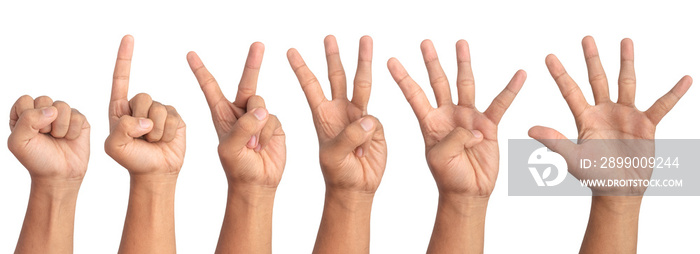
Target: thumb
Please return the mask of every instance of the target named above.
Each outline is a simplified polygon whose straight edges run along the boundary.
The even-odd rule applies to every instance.
[[[567,155],[571,155],[576,147],[576,144],[575,144],[558,131],[551,128],[540,126],[534,126],[528,131],[528,135],[533,138],[537,140],[551,150],[561,155],[565,158],[567,158]]]
[[[136,118],[128,115],[120,116],[120,118],[116,126],[105,142],[105,151],[109,154],[126,145],[132,142],[134,138],[140,137],[148,133],[152,130],[153,126],[152,120],[144,118]]]
[[[372,137],[372,135],[379,125],[378,120],[371,116],[366,116],[347,126],[342,132],[338,134],[332,142],[331,147],[329,151],[340,158],[344,158],[349,154],[354,152],[356,148],[360,147],[363,144],[368,142]],[[362,155],[358,153],[358,157]]]
[[[227,147],[231,147],[235,150],[243,149],[245,147],[256,149],[260,144],[259,139],[260,139],[259,135],[267,120],[269,115],[266,109],[262,108],[257,108],[241,116],[234,124],[228,138],[220,145]]]
[[[16,147],[16,145],[24,144],[39,134],[39,130],[51,124],[58,116],[57,108],[51,106],[40,109],[30,109],[23,112],[22,113],[13,129],[11,134],[8,140],[8,144],[11,150]]]
[[[456,127],[444,138],[431,149],[430,152],[437,155],[442,158],[447,158],[452,157],[462,152],[466,149],[470,148],[477,144],[483,140],[483,135],[480,131],[476,130],[468,130],[464,128],[460,127]]]

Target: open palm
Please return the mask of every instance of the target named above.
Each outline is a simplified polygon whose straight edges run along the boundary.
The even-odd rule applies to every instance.
[[[388,68],[412,107],[419,121],[425,142],[427,161],[440,191],[478,196],[488,197],[493,190],[498,172],[499,155],[497,137],[497,126],[502,116],[524,83],[525,71],[518,71],[504,90],[482,114],[474,106],[474,80],[471,68],[471,61],[467,42],[461,39],[457,44],[458,73],[457,82],[459,101],[456,106],[452,100],[448,80],[440,64],[435,50],[431,41],[426,40],[420,45],[439,107],[433,108],[421,88],[408,74],[399,61],[393,58],[388,61]]]
[[[593,37],[587,36],[582,41],[583,49],[588,69],[589,80],[594,94],[595,105],[589,105],[578,86],[568,74],[555,55],[549,55],[546,59],[546,64],[574,115],[578,131],[578,145],[571,142],[562,134],[554,129],[538,126],[531,128],[529,135],[564,157],[567,161],[569,172],[580,180],[589,179],[651,179],[652,167],[626,168],[601,170],[580,168],[579,159],[622,158],[654,157],[654,142],[656,126],[690,87],[692,80],[687,76],[682,78],[674,88],[660,99],[646,111],[640,111],[634,105],[636,85],[633,45],[631,39],[624,39],[621,43],[621,68],[619,78],[619,96],[617,102],[612,102],[610,98],[607,78],[603,69]],[[593,191],[594,195],[638,195],[644,193],[645,187],[611,188],[595,187]]]

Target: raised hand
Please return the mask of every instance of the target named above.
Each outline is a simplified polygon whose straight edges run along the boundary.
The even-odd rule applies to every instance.
[[[326,202],[314,252],[319,253],[344,253],[367,252],[369,248],[369,227],[372,199],[379,185],[386,166],[387,148],[381,123],[375,118],[367,114],[367,109],[371,88],[372,39],[368,36],[362,37],[360,41],[358,63],[354,84],[353,99],[349,100],[347,96],[347,80],[340,58],[339,50],[335,37],[329,35],[324,40],[332,96],[332,100],[326,100],[318,80],[295,49],[290,49],[287,53],[288,60],[300,83],[311,109],[319,141],[320,163],[326,184]]]
[[[118,53],[113,79],[111,99],[109,106],[110,134],[105,142],[105,152],[128,170],[131,176],[131,189],[125,224],[119,252],[124,253],[175,253],[174,217],[174,195],[177,178],[184,161],[186,126],[174,107],[153,101],[149,95],[141,93],[128,100],[129,77],[134,44],[133,36],[128,35],[123,37]],[[159,215],[152,219],[143,219],[153,217],[153,213]]]
[[[448,80],[439,62],[437,54],[431,41],[426,39],[420,46],[437,102],[437,108],[433,108],[421,88],[409,75],[397,59],[391,58],[387,64],[393,78],[398,84],[417,117],[424,137],[427,162],[434,177],[440,194],[440,201],[434,230],[428,252],[449,253],[478,252],[483,251],[483,222],[488,199],[494,188],[499,168],[499,154],[497,138],[497,126],[503,115],[524,83],[527,74],[521,70],[517,71],[506,87],[483,113],[477,110],[474,102],[475,94],[474,90],[475,84],[472,71],[468,43],[462,39],[456,43],[458,71],[457,80],[458,104],[453,103]],[[458,220],[459,216],[470,216],[468,220]]]
[[[423,56],[437,101],[438,107],[433,109],[421,88],[408,74],[398,60],[393,58],[388,61],[388,69],[406,97],[418,119],[425,142],[427,161],[441,194],[456,194],[466,196],[488,198],[493,190],[498,172],[499,154],[497,138],[497,126],[503,115],[524,83],[526,76],[525,72],[521,70],[517,72],[506,87],[483,113],[477,110],[474,103],[474,79],[471,68],[471,62],[468,43],[462,39],[456,43],[458,69],[457,86],[459,97],[457,105],[452,100],[448,80],[438,60],[437,54],[430,40],[425,40],[421,45]]]
[[[561,154],[567,161],[569,172],[580,180],[589,179],[650,179],[652,168],[634,168],[615,170],[586,170],[579,167],[579,158],[596,159],[602,157],[654,157],[654,138],[656,126],[690,87],[692,80],[689,76],[683,77],[672,90],[662,97],[646,111],[640,111],[635,105],[636,80],[634,66],[634,53],[632,40],[624,39],[621,43],[621,66],[619,78],[619,94],[617,102],[612,102],[609,95],[607,78],[602,66],[593,37],[587,36],[582,41],[584,55],[587,63],[589,79],[594,94],[595,104],[589,105],[575,81],[570,77],[555,55],[547,56],[546,63],[551,75],[555,80],[574,116],[578,132],[578,145],[572,142],[559,132],[550,128],[537,126],[530,129],[529,135],[538,140],[555,152]],[[594,195],[642,195],[646,188],[642,187],[632,188],[621,188],[597,187],[592,189]]]
[[[187,57],[189,64],[203,91],[210,108],[214,125],[220,141],[218,149],[222,164],[228,178],[232,183],[243,185],[247,184],[273,188],[277,187],[281,179],[286,160],[285,134],[277,117],[269,114],[265,107],[263,98],[256,95],[257,81],[265,46],[261,43],[257,42],[252,44],[238,88],[238,92],[233,102],[229,101],[223,94],[218,84],[212,75],[206,68],[196,53],[190,52]]]
[[[603,157],[654,157],[654,142],[656,126],[686,92],[693,81],[689,76],[683,77],[668,93],[660,98],[646,111],[639,111],[634,104],[636,85],[633,44],[629,38],[621,41],[621,65],[618,83],[618,102],[612,102],[609,95],[607,78],[603,69],[593,37],[587,36],[582,41],[584,55],[586,60],[590,82],[594,95],[595,105],[589,105],[578,86],[567,73],[562,65],[554,55],[547,56],[546,63],[549,70],[574,116],[578,130],[578,144],[571,143],[562,133],[550,128],[537,126],[530,129],[529,135],[541,142],[553,151],[562,155],[567,161],[569,172],[580,180],[589,179],[647,179],[651,177],[652,168],[622,168],[611,170],[585,170],[578,167],[578,159],[583,158],[593,159]],[[581,248],[581,253],[636,253],[638,222],[641,200],[646,187],[598,187],[592,188],[593,197],[588,227]]]
[[[357,71],[355,78],[353,96],[352,100],[347,99],[347,79],[340,58],[339,50],[334,36],[330,35],[324,41],[332,93],[332,100],[326,99],[316,77],[310,70],[296,49],[290,49],[287,54],[288,60],[298,79],[305,94],[312,112],[313,118],[319,141],[320,158],[321,168],[328,188],[354,191],[368,193],[374,193],[378,187],[386,165],[387,150],[381,123],[375,118],[367,114],[367,109],[371,88],[372,38],[367,36],[361,38]]]
[[[16,253],[73,253],[73,228],[76,202],[79,189],[87,169],[90,151],[90,126],[85,116],[62,101],[54,101],[46,96],[35,98],[26,95],[19,98],[12,108],[10,115],[10,128],[12,132],[8,140],[9,149],[29,172],[32,179],[31,193],[23,227],[17,244]]]
[[[186,56],[189,64],[203,91],[211,111],[213,122],[220,141],[218,148],[220,159],[229,182],[229,191],[227,207],[216,253],[271,253],[271,231],[272,209],[275,193],[282,176],[286,160],[285,134],[277,117],[268,113],[263,98],[256,95],[257,80],[263,57],[264,46],[261,42],[252,43],[239,86],[236,99],[232,102],[225,98],[218,84],[212,75],[205,67],[196,53],[191,52]]]
[[[148,94],[140,93],[128,100],[129,79],[134,43],[133,36],[127,35],[122,40],[119,50],[113,78],[112,92],[109,107],[110,134],[105,143],[105,152],[127,169],[132,174],[156,174],[177,176],[184,160],[186,127],[175,108],[152,100]]]

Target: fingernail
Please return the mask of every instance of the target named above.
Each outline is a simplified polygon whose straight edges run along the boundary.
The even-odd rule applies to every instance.
[[[362,157],[364,152],[362,147],[358,147],[356,150],[356,154],[358,157]]]
[[[150,127],[151,123],[151,122],[146,119],[139,119],[139,124],[142,129],[148,129]]]
[[[253,111],[254,116],[259,120],[263,120],[267,115],[267,111],[266,110],[262,108],[258,108]]]
[[[248,143],[247,142],[247,147],[252,149],[256,147],[257,139],[257,137],[256,136],[252,136]]]
[[[262,148],[260,143],[258,143],[254,150],[257,152],[259,152],[261,149]]]
[[[42,112],[45,117],[52,117],[54,114],[54,110],[52,108],[48,107],[43,109],[42,108]]]
[[[372,129],[374,125],[374,122],[369,117],[367,118],[362,119],[360,123],[362,128],[366,131],[368,131]]]
[[[480,138],[482,137],[482,133],[478,130],[471,130],[472,133],[475,138]]]

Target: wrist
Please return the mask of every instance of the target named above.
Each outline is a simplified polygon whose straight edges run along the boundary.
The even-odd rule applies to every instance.
[[[453,194],[440,193],[438,205],[440,209],[449,211],[452,213],[467,217],[485,217],[489,199],[489,197],[477,196],[468,196]]]
[[[254,205],[264,203],[269,203],[273,202],[276,192],[277,187],[271,187],[256,185],[254,184],[229,182],[228,191],[229,198],[234,198],[239,200],[249,205]]]
[[[353,211],[370,211],[372,205],[374,194],[373,192],[353,191],[354,190],[326,188],[325,205],[328,206],[332,206],[340,208],[344,210]]]
[[[177,179],[177,174],[164,174],[160,175],[142,174],[131,174],[130,180],[131,188],[132,190],[150,192],[154,194],[173,194],[175,190]]]
[[[642,200],[642,196],[592,196],[592,202],[591,204],[592,208],[601,209],[618,214],[638,214],[640,209]]]
[[[77,180],[62,180],[48,179],[32,177],[31,186],[32,195],[40,195],[44,197],[50,198],[56,201],[64,201],[62,200],[75,201],[77,198],[78,193],[83,179]]]

